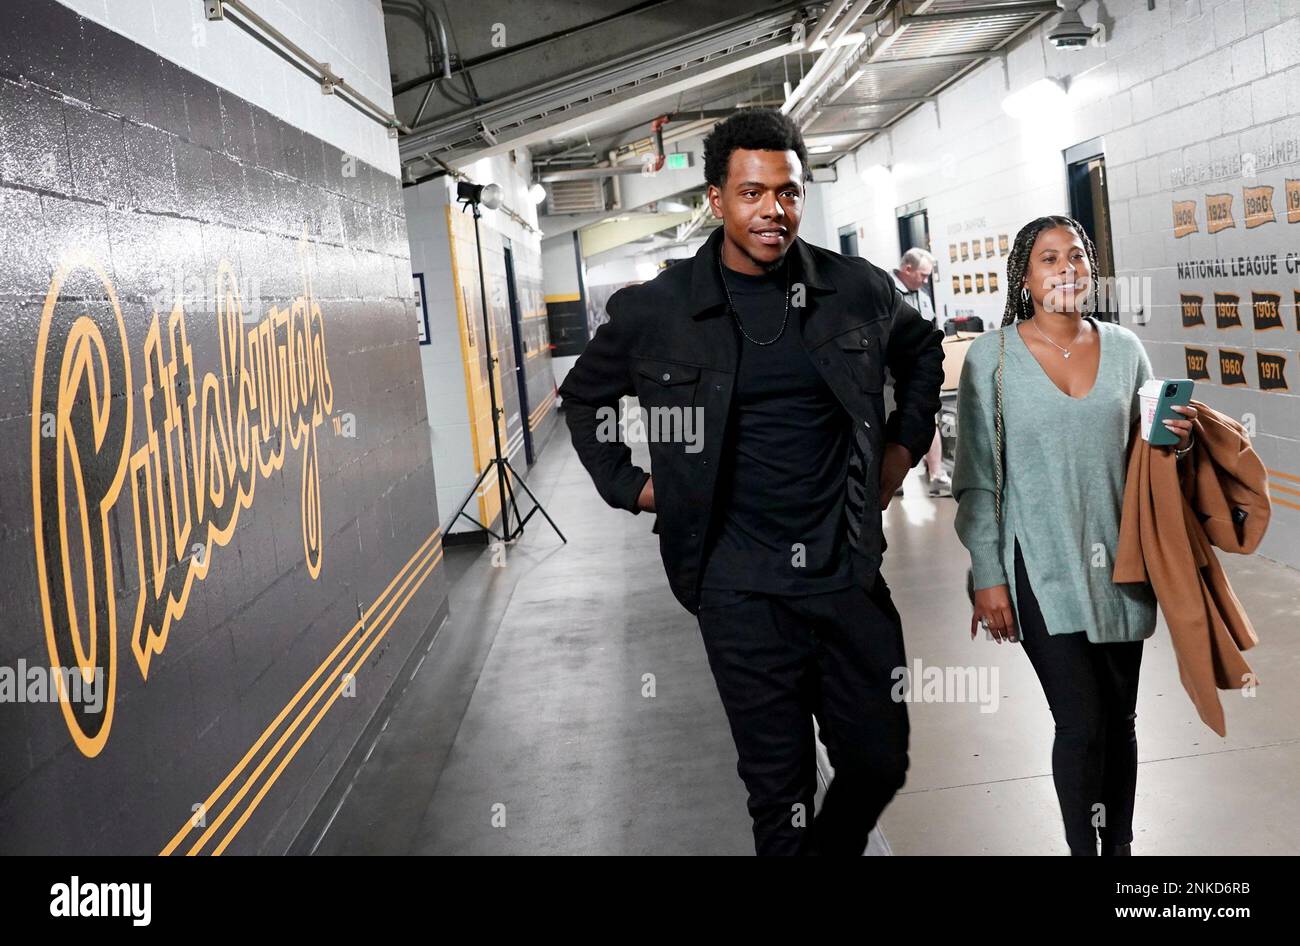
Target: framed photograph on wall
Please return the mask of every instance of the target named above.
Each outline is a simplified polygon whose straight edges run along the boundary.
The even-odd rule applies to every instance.
[[[418,333],[418,342],[422,345],[430,344],[427,304],[426,300],[423,273],[413,273],[413,289],[417,319]]]

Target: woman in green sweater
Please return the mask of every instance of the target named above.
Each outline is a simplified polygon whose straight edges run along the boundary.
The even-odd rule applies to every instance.
[[[1099,831],[1103,854],[1129,854],[1138,757],[1134,724],[1142,641],[1155,632],[1156,602],[1148,584],[1113,584],[1111,574],[1118,538],[1129,438],[1139,414],[1138,388],[1152,375],[1149,360],[1137,336],[1117,324],[1095,320],[1098,292],[1094,246],[1079,223],[1070,217],[1048,216],[1030,222],[1018,233],[1007,262],[1008,299],[1001,330],[981,335],[968,349],[959,386],[958,427],[953,486],[958,505],[955,528],[971,556],[974,593],[973,636],[978,623],[997,641],[1020,641],[1041,682],[1056,725],[1051,767],[1071,854],[1096,855]],[[1168,425],[1179,437],[1179,457],[1189,449],[1194,408]]]

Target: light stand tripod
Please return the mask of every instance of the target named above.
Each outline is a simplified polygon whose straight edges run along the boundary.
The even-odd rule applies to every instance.
[[[494,456],[489,460],[452,520],[463,516],[489,535],[503,542],[512,542],[523,534],[525,523],[539,510],[566,545],[567,540],[538,500],[502,454],[501,439],[497,421],[503,411],[498,407],[494,375],[494,369],[499,360],[492,352],[485,277],[480,235],[480,203],[493,210],[500,205],[500,189],[496,184],[477,185],[462,181],[457,183],[457,199],[462,205],[462,210],[471,209],[473,214],[483,323],[483,342],[485,346],[494,448]],[[476,495],[489,472],[495,470],[502,509],[501,516],[502,535],[497,533],[464,511],[470,500]],[[511,484],[512,477],[535,504],[526,515],[521,517],[517,500]],[[517,523],[512,528],[510,518],[512,510]]]

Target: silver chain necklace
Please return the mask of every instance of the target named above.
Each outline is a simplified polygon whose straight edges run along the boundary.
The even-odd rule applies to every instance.
[[[732,313],[743,336],[751,342],[757,345],[764,346],[775,343],[782,336],[788,320],[790,289],[790,274],[788,258],[785,262],[787,277],[787,285],[785,293],[785,311],[781,328],[773,338],[767,341],[761,341],[754,338],[745,331],[738,312],[731,297],[725,278],[725,273],[721,259],[721,251],[719,251],[718,258],[719,271],[728,300],[728,307]]]
[[[1030,322],[1041,337],[1049,343],[1063,352],[1064,358],[1068,359],[1071,354],[1070,350],[1056,343],[1041,330],[1031,317]],[[1081,319],[1079,328],[1071,342],[1071,347],[1073,347],[1081,336],[1086,323]]]

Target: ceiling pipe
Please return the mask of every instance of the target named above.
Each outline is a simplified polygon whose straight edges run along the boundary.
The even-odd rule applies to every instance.
[[[318,60],[252,9],[242,0],[205,0],[205,16],[210,21],[227,21],[239,27],[280,56],[319,85],[322,94],[336,96],[367,117],[388,129],[390,137],[397,137],[399,132],[411,132],[410,128],[399,120],[395,114],[384,109],[332,69],[329,63]]]
[[[780,109],[784,114],[789,114],[807,94],[810,89],[830,66],[832,62],[837,61],[843,51],[839,48],[829,44],[818,55],[812,66],[786,98]],[[804,49],[810,48],[813,42],[826,34],[835,18],[847,6],[847,0],[843,0],[834,7],[827,10],[817,22],[815,29],[811,35],[805,37]]]
[[[567,38],[628,16],[639,14],[668,3],[680,2],[680,0],[646,0],[641,3],[602,17],[594,18],[574,27],[530,39],[462,62],[462,71],[470,70],[478,66],[521,53],[533,48]],[[394,97],[439,79],[439,73],[430,73],[393,85]],[[450,73],[440,77],[450,78]]]
[[[827,43],[827,49],[834,48],[840,45],[841,41],[848,32],[858,21],[873,0],[857,0],[854,6],[836,27]]]
[[[428,0],[424,0],[423,4],[418,4],[413,0],[406,2],[402,0],[382,0],[381,7],[384,13],[403,17],[412,21],[420,26],[426,40],[428,66],[432,70],[440,61],[442,68],[442,78],[451,80],[451,58],[445,27],[437,11]],[[437,48],[435,49],[434,35],[429,28],[430,18],[437,29]],[[437,73],[429,72],[430,77],[436,77]]]
[[[684,113],[680,119],[677,112],[668,117],[671,124],[681,121],[679,126],[669,131],[665,131],[663,137],[665,146],[686,139],[696,137],[709,131],[716,122],[712,119],[698,119],[695,113]],[[617,164],[643,153],[643,147],[649,138],[644,138],[616,146],[610,153],[612,163]],[[726,116],[718,117],[727,117],[735,112],[728,112]]]
[[[874,108],[886,108],[917,104],[936,101],[936,96],[925,95],[927,96],[915,96],[878,99],[869,102],[826,104],[819,106],[819,111],[856,110]]]
[[[883,130],[883,126],[875,127],[836,129],[821,131],[804,132],[804,136],[805,140],[814,139],[830,138],[840,136],[858,136],[869,133],[876,132]]]
[[[652,121],[651,128],[655,140],[657,151],[657,157],[653,168],[654,172],[661,171],[666,161],[664,139],[662,131],[663,127],[669,120],[668,115],[662,115],[657,117]]]
[[[438,146],[452,161],[483,157],[536,141],[552,138],[592,122],[597,115],[614,110],[627,111],[797,51],[793,43],[780,41],[787,34],[796,3],[778,5],[773,13],[757,17],[735,17],[713,28],[617,57],[612,61],[582,69],[565,77],[426,124],[418,132],[403,139],[400,149],[404,161]],[[481,123],[510,130],[500,148],[482,148],[461,139],[472,139]],[[610,104],[595,103],[594,93],[635,83],[655,87]],[[537,117],[562,109],[574,117],[524,131],[522,126]],[[682,70],[682,64],[701,60],[698,68]],[[660,85],[645,81],[651,75],[666,80]],[[571,110],[575,97],[588,99]]]
[[[874,14],[883,0],[858,0],[844,15],[831,33],[826,47],[812,67],[787,99],[781,110],[800,123],[823,93],[827,84],[843,63],[855,54],[863,41],[840,47],[839,42],[870,8]]]
[[[905,15],[900,18],[900,25],[909,26],[921,26],[938,23],[987,18],[991,16],[1023,14],[1056,13],[1060,9],[1054,0],[1040,0],[1040,2],[1010,3],[987,6],[976,6],[957,10]]]
[[[653,168],[655,172],[662,170],[666,161],[666,145],[676,140],[697,135],[702,129],[696,126],[701,116],[725,118],[734,114],[733,110],[699,110],[687,112],[676,112],[658,116],[651,123],[652,136],[656,149],[656,160]],[[646,173],[642,164],[611,164],[606,166],[549,170],[536,169],[537,179],[543,183],[562,180],[577,180]],[[665,136],[663,129],[666,125],[674,122],[686,122],[693,126]],[[614,162],[642,152],[630,152],[620,155],[617,149],[610,152],[610,161]],[[543,163],[550,159],[539,155],[538,162]]]
[[[872,50],[885,48],[892,42],[897,29],[887,37],[882,35],[882,24],[897,18],[900,10],[904,8],[900,0],[886,0],[879,6],[873,7],[871,12],[873,18],[871,34],[866,41],[852,47],[836,62],[833,70],[829,70],[812,93],[796,112],[795,117],[805,128],[817,120],[822,102],[832,102],[845,89],[843,84],[828,98],[827,93],[831,86],[844,75],[853,64],[865,55],[869,57],[875,54]],[[921,9],[934,0],[922,0]]]
[[[814,45],[824,37],[832,24],[848,5],[849,0],[836,0],[834,7],[827,10],[818,20],[812,33],[807,35],[804,44],[804,49],[810,51]]]
[[[624,165],[594,168],[565,169],[545,171],[537,175],[537,180],[543,183],[563,181],[586,180],[625,175],[634,175],[644,173],[640,165]]]

